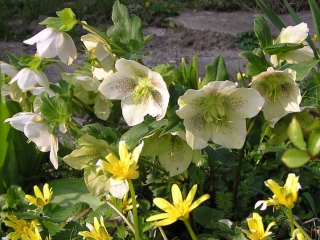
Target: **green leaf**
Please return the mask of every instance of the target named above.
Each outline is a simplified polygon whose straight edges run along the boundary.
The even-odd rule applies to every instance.
[[[61,18],[55,17],[49,17],[47,18],[43,21],[38,24],[42,25],[46,25],[47,28],[53,28],[57,30],[59,30],[63,28],[64,26],[64,24]]]
[[[97,209],[100,205],[104,204],[96,197],[92,196],[89,192],[85,183],[83,179],[78,179],[75,178],[71,179],[60,179],[52,181],[48,183],[51,188],[52,186],[53,192],[53,196],[50,203],[55,203],[60,205],[60,206],[65,208],[69,208],[75,204],[80,202],[84,202],[88,203],[93,210]]]
[[[57,233],[61,231],[62,227],[60,224],[45,220],[41,221],[41,222],[48,231],[50,235],[51,236],[53,236]]]
[[[315,0],[308,0],[309,6],[311,10],[312,15],[315,28],[318,39],[318,43],[320,44],[320,10],[318,6],[318,5]]]
[[[93,167],[88,167],[84,169],[84,180],[91,195],[96,196],[100,196],[98,195],[104,194],[108,192],[110,188],[110,183],[109,185],[108,177],[100,171],[101,172],[97,172],[97,167],[95,166],[91,166]]]
[[[289,149],[285,151],[281,158],[285,165],[290,168],[295,168],[300,167],[307,163],[310,159],[310,157],[308,153],[304,151],[297,149]]]
[[[288,43],[277,43],[279,44],[274,44],[266,47],[263,49],[266,54],[271,54],[269,55],[278,54],[284,53],[289,51],[293,51],[304,47],[305,46],[301,43],[302,44]]]
[[[64,99],[58,95],[52,98],[50,98],[47,92],[44,92],[40,95],[42,102],[40,106],[40,110],[45,119],[46,119],[50,122],[55,122],[60,123],[65,122],[68,117],[69,117],[68,110],[68,105]]]
[[[21,56],[15,53],[6,52],[6,54],[9,60],[9,63],[13,66],[19,70],[20,70],[24,67],[19,65],[19,61],[21,57]]]
[[[218,219],[219,220],[224,218],[224,214],[223,211],[213,209],[207,206],[201,206],[197,208],[193,211],[194,220],[206,228],[213,228],[217,227],[218,223]]]
[[[117,145],[119,141],[121,135],[120,134],[116,129],[108,127],[102,126],[101,124],[95,123],[93,124],[88,124],[84,126],[81,130],[90,135],[95,137],[96,139],[100,139],[105,141],[109,144],[112,144]]]
[[[164,81],[165,81],[167,86],[170,86],[171,82],[173,82],[174,75],[175,71],[175,67],[168,64],[168,63],[164,63],[162,64],[152,68],[153,71],[157,72],[162,76]]]
[[[175,132],[183,131],[185,129],[181,119],[180,118],[176,113],[176,111],[173,111],[173,112],[169,119],[168,118],[168,122],[164,128],[160,135],[161,136]]]
[[[122,135],[121,140],[121,141],[125,141],[127,146],[129,150],[133,150],[139,143],[139,141],[143,138],[147,136],[153,135],[156,131],[165,125],[166,125],[167,121],[166,119],[163,119],[159,121],[154,121],[150,123],[145,122],[132,127],[132,128]]]
[[[197,61],[198,57],[197,54],[196,54],[191,61],[190,66],[189,68],[186,63],[184,58],[181,59],[181,63],[175,77],[175,82],[180,84],[188,88],[194,89],[198,89],[198,80],[199,82],[198,75],[198,66]]]
[[[273,38],[272,36],[268,25],[267,22],[263,16],[258,14],[255,19],[254,22],[254,31],[258,39],[260,45],[263,49],[273,44]]]
[[[285,27],[285,25],[277,15],[267,6],[263,0],[256,0],[257,3],[261,9],[267,16],[276,27],[280,30]]]
[[[281,67],[280,70],[283,70],[289,68],[297,72],[296,81],[300,81],[304,79],[311,71],[314,67],[314,66],[318,64],[320,60],[313,60],[311,61],[306,61],[295,64],[286,64]]]
[[[204,78],[201,83],[201,88],[210,82],[215,81],[219,81],[228,80],[229,78],[228,73],[226,69],[225,61],[223,56],[219,55],[211,61],[211,62],[206,68],[206,74]]]
[[[59,11],[56,13],[61,19],[64,25],[60,30],[67,31],[71,30],[77,23],[77,20],[75,15],[71,9],[72,8],[66,8],[61,11]]]
[[[25,193],[21,188],[20,186],[13,185],[12,187],[11,185],[7,192],[6,196],[7,202],[9,208],[16,208],[20,206],[20,207],[26,205],[27,205],[25,199],[24,200],[25,194]]]
[[[263,52],[259,47],[258,49],[256,49],[252,52],[245,52],[239,53],[239,56],[247,59],[249,62],[247,65],[247,73],[252,76],[254,76],[260,74],[260,73],[268,70],[266,69],[272,65],[267,61]]]
[[[313,156],[315,156],[320,153],[320,132],[318,131],[315,131],[311,132],[311,133],[309,137],[308,144],[308,149]]]
[[[237,156],[228,149],[223,148],[219,149],[213,149],[213,148],[209,146],[205,148],[205,150],[210,158],[222,163],[223,164],[228,167],[232,167],[237,165]]]
[[[303,192],[302,195],[307,201],[309,204],[313,212],[314,216],[317,216],[317,209],[314,201],[310,193],[308,192]]]
[[[302,150],[305,150],[306,148],[306,144],[304,140],[302,129],[300,125],[300,124],[294,116],[287,130],[287,133],[289,138],[294,145]]]
[[[129,17],[129,14],[127,8],[117,0],[114,4],[112,14],[112,20],[115,26],[112,26],[107,30],[107,34],[111,40],[114,44],[111,43],[111,46],[120,46],[122,49],[115,47],[111,50],[119,57],[124,56],[129,59],[135,60],[141,57],[141,54],[133,55],[138,51],[142,50],[144,41],[143,36],[141,25],[141,20],[137,16],[133,16]]]

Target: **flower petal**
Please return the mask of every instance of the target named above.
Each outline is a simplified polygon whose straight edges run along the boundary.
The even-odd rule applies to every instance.
[[[2,73],[12,77],[16,75],[19,72],[18,69],[17,69],[13,66],[7,63],[0,61],[0,73]]]
[[[185,200],[187,206],[190,206],[191,205],[197,190],[197,184],[195,184],[191,189],[188,194],[186,199]]]
[[[57,38],[57,54],[62,62],[63,62],[67,65],[68,65],[72,64],[73,60],[75,60],[77,57],[77,52],[76,47],[73,40],[67,33],[61,32],[60,32]]]
[[[154,198],[153,201],[154,204],[159,208],[168,213],[173,212],[177,211],[176,210],[176,209],[171,203],[166,200],[162,198]]]
[[[303,42],[308,36],[309,28],[308,28],[306,23],[303,22],[295,26],[289,26],[285,28],[282,29],[276,41],[276,43],[294,43],[299,44]]]
[[[129,77],[135,76],[137,78],[141,78],[148,77],[148,72],[149,74],[150,69],[143,65],[135,61],[131,60],[127,60],[123,58],[122,58],[118,60],[117,59],[115,66],[115,67],[119,73],[120,71],[124,76]]]
[[[4,122],[10,122],[11,126],[16,129],[20,131],[24,131],[25,125],[29,122],[31,118],[33,118],[36,114],[29,112],[21,112],[23,113],[18,113],[16,114],[11,118],[6,119]]]
[[[196,208],[203,202],[209,199],[210,199],[210,195],[208,194],[204,194],[206,195],[203,195],[197,199],[197,200],[192,203],[189,209],[190,212]]]
[[[177,205],[181,203],[182,202],[183,202],[182,194],[177,184],[173,184],[171,189],[172,195],[172,197],[173,205]]]
[[[50,160],[53,165],[55,169],[58,169],[58,139],[52,134],[50,134]]]

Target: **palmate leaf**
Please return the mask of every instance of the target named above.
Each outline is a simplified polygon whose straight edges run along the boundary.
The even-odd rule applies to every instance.
[[[130,59],[135,60],[143,56],[144,54],[143,52],[139,52],[142,50],[144,41],[143,36],[141,25],[141,19],[133,14],[130,18],[127,8],[117,0],[114,4],[112,14],[112,20],[115,26],[111,26],[107,31],[107,34],[110,38],[113,43],[111,46],[113,47],[113,51],[118,57],[123,56]],[[121,47],[125,52],[118,48],[117,46]]]

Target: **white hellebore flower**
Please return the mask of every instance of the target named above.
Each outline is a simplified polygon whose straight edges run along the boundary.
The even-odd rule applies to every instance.
[[[50,87],[49,81],[45,74],[41,71],[28,68],[23,68],[11,79],[10,84],[12,84],[16,81],[19,87],[22,91],[29,91],[33,90],[36,86],[37,84],[41,86],[49,89]]]
[[[50,160],[56,170],[58,167],[58,158],[57,154],[58,150],[58,141],[57,137],[53,134],[48,131],[50,131],[50,127],[44,120],[41,115],[30,112],[24,112],[16,114],[11,118],[6,119],[5,122],[10,122],[11,126],[16,129],[23,132],[29,140],[35,143],[41,152],[46,152],[50,151]]]
[[[129,126],[133,126],[143,122],[145,116],[148,114],[154,117],[158,120],[162,119],[165,116],[169,100],[169,93],[166,84],[161,75],[140,64],[135,61],[123,59],[117,60],[115,65],[117,72],[105,78],[99,87],[99,91],[107,98],[121,100],[122,113],[125,120]]]
[[[296,78],[296,72],[290,69],[287,69],[283,71],[275,70],[270,66],[266,71],[261,73],[257,75],[252,78],[251,87],[257,90],[262,96],[266,100],[262,110],[264,114],[265,119],[274,125],[277,120],[291,112],[300,112],[301,110],[299,105],[302,99],[300,92],[299,85],[295,82]]]
[[[293,51],[290,51],[275,55],[272,55],[270,59],[271,63],[275,66],[276,66],[285,60],[289,63],[297,63],[305,61],[312,60],[314,57],[314,53],[310,46],[308,45],[306,41],[305,41],[308,36],[309,28],[308,28],[306,23],[301,23],[295,26],[288,26],[287,28],[283,28],[280,33],[276,41],[275,42],[276,44],[283,43],[290,43],[301,44],[301,43],[305,45],[304,47]]]
[[[179,97],[178,102],[180,107],[176,112],[179,117],[182,118],[186,129],[186,138],[187,142],[192,149],[201,149],[207,146],[207,142],[211,139],[215,143],[227,148],[235,148],[240,149],[244,143],[246,135],[246,118],[250,118],[259,113],[264,103],[264,99],[260,96],[259,92],[254,89],[238,88],[232,81],[217,81],[209,83],[199,90],[195,90],[191,89],[187,90],[183,96]]]
[[[71,37],[67,33],[57,30],[53,28],[46,28],[31,38],[24,41],[23,42],[30,45],[37,44],[37,52],[41,58],[52,58],[58,56],[62,62],[68,65],[72,64],[73,60],[75,60],[77,56],[77,52],[76,47]]]

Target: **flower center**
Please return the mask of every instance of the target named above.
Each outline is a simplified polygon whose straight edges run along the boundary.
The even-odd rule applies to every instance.
[[[268,87],[268,96],[271,101],[275,102],[279,99],[280,99],[281,86],[279,85],[280,84],[274,81],[271,81],[269,85],[268,83],[267,89]]]
[[[207,107],[205,112],[204,114],[204,118],[207,123],[214,123],[217,127],[218,128],[222,124],[226,122],[227,122],[227,118],[226,114],[225,107],[222,103],[218,102],[213,102],[215,103],[212,103]]]
[[[178,211],[180,216],[179,218],[180,220],[184,220],[188,219],[190,210],[189,205],[187,205],[185,201],[182,201],[175,205],[175,206]]]
[[[145,78],[138,78],[136,82],[137,82],[137,85],[134,90],[132,94],[132,97],[134,104],[138,104],[141,103],[146,102],[149,96],[153,90],[153,87],[154,86],[150,85],[150,79],[147,77],[143,77]]]

